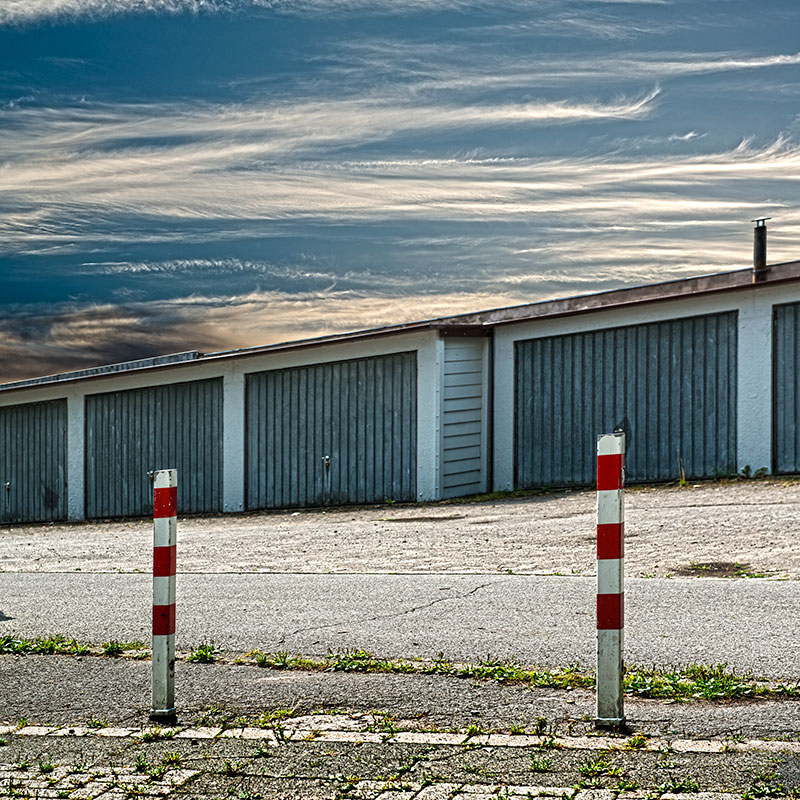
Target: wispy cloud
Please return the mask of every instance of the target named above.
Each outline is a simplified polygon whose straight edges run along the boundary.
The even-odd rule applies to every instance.
[[[508,32],[501,30],[467,47],[423,39],[412,40],[384,37],[344,42],[338,57],[339,69],[351,79],[376,73],[403,79],[409,91],[421,92],[440,91],[470,92],[519,88],[577,86],[582,83],[596,86],[614,80],[660,83],[675,78],[772,69],[800,65],[800,53],[778,53],[758,55],[742,52],[621,51],[612,54],[590,55],[549,53],[545,56],[529,52],[526,45],[533,35],[529,28],[544,24],[538,20],[532,23],[516,24]],[[623,23],[596,22],[598,28],[608,27],[608,38],[621,38],[628,29]],[[510,35],[513,46],[498,51],[495,36]],[[567,25],[562,14],[558,21],[548,20],[546,24]]]
[[[327,14],[353,11],[397,14],[443,10],[473,10],[483,8],[530,8],[532,0],[3,0],[0,10],[0,24],[33,22],[72,17],[105,17],[123,14],[142,13],[174,14],[185,13],[233,13],[263,9],[286,13],[309,14]],[[633,0],[641,4],[653,0]]]
[[[767,181],[774,187],[798,182],[800,145],[784,137],[763,148],[746,140],[733,150],[698,154],[637,158],[626,152],[567,158],[334,159],[329,149],[333,143],[356,145],[371,137],[389,136],[392,125],[420,124],[426,109],[404,112],[368,104],[336,102],[261,110],[209,108],[171,112],[163,108],[8,112],[0,141],[4,189],[17,208],[0,219],[0,241],[7,252],[56,245],[91,231],[96,240],[118,241],[142,236],[141,223],[128,233],[112,219],[162,220],[145,238],[169,240],[169,221],[230,220],[241,222],[244,235],[251,235],[246,221],[315,219],[327,221],[417,219],[447,221],[498,220],[536,215],[571,216],[589,225],[622,216],[640,221],[729,213],[744,215],[765,201],[753,195],[746,181]],[[534,109],[473,109],[476,117],[506,119],[514,115],[646,113],[650,97],[603,106],[544,106]],[[456,117],[463,120],[472,110],[431,108],[430,115],[441,122]],[[694,138],[692,132],[675,134],[680,141]],[[167,141],[157,137],[163,129],[173,132]],[[772,194],[772,208],[780,206],[779,195]],[[402,119],[405,115],[418,117],[412,124]],[[227,228],[222,237],[238,235]]]

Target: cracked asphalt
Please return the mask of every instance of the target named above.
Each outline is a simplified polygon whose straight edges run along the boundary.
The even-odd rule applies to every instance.
[[[474,661],[488,656],[552,668],[571,663],[593,664],[595,648],[595,579],[579,576],[329,575],[244,574],[178,575],[177,644],[185,650],[212,639],[222,651],[239,652],[255,649],[323,655],[329,650],[363,648],[383,656],[436,658],[440,653],[451,660]],[[626,658],[630,663],[668,665],[695,662],[726,662],[738,670],[790,681],[800,675],[797,628],[800,611],[800,581],[787,581],[672,578],[668,580],[630,578],[626,583]],[[60,633],[99,643],[111,639],[148,641],[150,627],[151,579],[143,575],[122,574],[0,573],[1,606],[0,634],[46,635]]]

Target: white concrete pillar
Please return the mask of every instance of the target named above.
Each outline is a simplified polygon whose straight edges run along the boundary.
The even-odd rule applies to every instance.
[[[738,314],[737,368],[738,374],[737,399],[737,467],[740,472],[748,464],[754,472],[764,466],[771,473],[772,435],[772,299],[763,292],[751,291],[743,297]]]
[[[67,396],[67,498],[68,520],[77,521],[85,519],[85,418],[84,414],[85,404],[85,396],[74,391]]]
[[[440,461],[441,449],[440,443],[441,431],[442,389],[444,362],[444,344],[437,332],[432,331],[417,352],[417,500],[422,501],[441,499]]]
[[[243,511],[245,507],[245,375],[240,372],[234,363],[223,378],[223,512]]]

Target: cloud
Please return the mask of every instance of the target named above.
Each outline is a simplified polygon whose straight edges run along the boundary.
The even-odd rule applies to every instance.
[[[145,13],[155,14],[208,13],[234,13],[263,9],[282,13],[303,14],[326,14],[346,12],[367,12],[391,14],[445,10],[473,10],[483,8],[531,8],[530,0],[406,0],[3,0],[0,10],[0,24],[27,23],[81,17],[106,17],[124,14]],[[642,3],[648,0],[635,0]]]
[[[538,54],[534,44],[542,35],[552,35],[552,29],[589,33],[606,38],[627,38],[647,31],[632,29],[630,21],[594,20],[577,13],[539,16],[531,19],[476,29],[479,39],[458,42],[427,38],[423,32],[414,38],[373,37],[342,42],[337,53],[331,55],[337,70],[351,82],[361,80],[368,82],[373,75],[383,75],[394,82],[403,82],[409,92],[479,92],[546,87],[607,85],[611,81],[662,83],[675,78],[772,69],[800,65],[800,53],[753,54],[745,52],[625,51],[582,55],[578,52]],[[504,47],[498,49],[497,40],[504,40]]]
[[[180,301],[81,306],[73,304],[19,307],[9,310],[0,320],[0,383],[166,353],[196,349],[210,351],[286,341],[397,323],[397,295],[333,294],[309,293],[298,295],[259,292],[230,297],[218,296],[188,298]],[[419,319],[443,316],[484,306],[503,305],[512,294],[495,293],[473,294],[459,292],[448,294],[403,295],[403,307],[414,308]]]
[[[185,225],[200,220],[219,223],[223,230],[207,229],[213,238],[252,236],[254,221],[269,220],[293,226],[306,219],[321,222],[408,220],[453,221],[503,221],[528,216],[570,216],[585,223],[609,221],[620,214],[642,223],[655,218],[677,219],[703,212],[710,218],[726,211],[745,216],[764,202],[748,182],[765,181],[780,193],[771,192],[773,209],[782,205],[779,186],[797,184],[800,164],[800,144],[783,137],[761,148],[746,139],[735,149],[694,155],[635,157],[628,152],[569,158],[449,158],[355,160],[296,158],[297,151],[313,149],[307,130],[314,130],[313,136],[359,137],[380,128],[384,116],[354,115],[351,129],[341,132],[348,112],[335,105],[323,112],[315,106],[289,109],[274,123],[274,113],[224,109],[181,112],[165,123],[177,130],[175,143],[149,143],[160,116],[137,109],[128,117],[119,109],[103,113],[22,112],[0,135],[4,187],[11,209],[0,220],[0,245],[9,253],[66,246],[80,236],[110,243],[139,240],[157,243],[185,236],[203,242],[203,231],[185,231]],[[114,143],[124,136],[129,146],[114,149]]]

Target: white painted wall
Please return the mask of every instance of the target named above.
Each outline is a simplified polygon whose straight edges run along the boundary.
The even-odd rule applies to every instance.
[[[777,302],[790,302],[793,298],[754,290],[740,303],[738,318],[737,364],[738,372],[737,399],[737,467],[740,472],[748,464],[753,471],[763,467],[772,472],[772,362],[773,305]],[[795,299],[800,300],[800,291]]]
[[[771,468],[772,324],[772,307],[777,304],[800,301],[800,284],[786,284],[777,286],[760,286],[708,296],[694,297],[580,314],[558,318],[507,324],[495,328],[493,487],[496,491],[512,490],[514,480],[514,343],[520,340],[573,333],[729,311],[738,311],[737,464],[739,471],[748,463],[754,471],[761,467]]]
[[[248,373],[412,351],[416,351],[418,370],[417,451],[417,496],[420,501],[438,499],[440,489],[438,480],[441,368],[442,345],[436,331],[426,330],[359,341],[333,343],[294,350],[239,357],[181,362],[166,368],[88,378],[60,385],[40,385],[0,395],[0,407],[67,398],[68,432],[68,513],[71,520],[83,519],[85,514],[84,451],[85,422],[84,415],[85,396],[92,394],[216,378],[223,378],[223,511],[232,512],[244,510],[245,453],[245,378]]]
[[[68,519],[75,521],[83,519],[85,515],[85,446],[84,395],[73,388],[67,396],[67,459]]]
[[[242,512],[245,507],[245,375],[234,362],[227,367],[227,373],[223,377],[223,512]]]
[[[418,373],[417,452],[417,499],[421,501],[441,499],[440,451],[439,447],[441,423],[441,397],[443,377],[443,343],[436,331],[428,331],[426,335],[426,346],[417,350]]]

